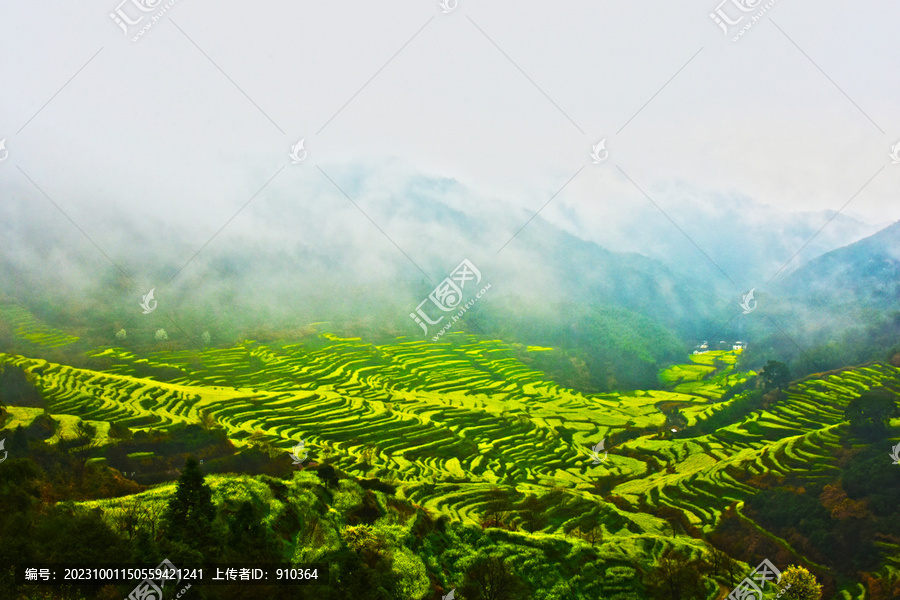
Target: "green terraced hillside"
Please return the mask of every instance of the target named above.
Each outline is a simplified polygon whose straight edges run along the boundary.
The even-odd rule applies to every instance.
[[[900,369],[877,363],[807,378],[787,388],[782,399],[738,422],[701,436],[687,436],[668,426],[669,415],[676,410],[687,429],[743,397],[729,392],[755,375],[735,370],[739,353],[721,351],[692,356],[687,364],[672,366],[659,374],[664,389],[589,395],[561,387],[519,361],[520,352],[547,352],[548,348],[518,347],[453,332],[437,343],[401,339],[380,345],[324,333],[313,344],[245,342],[237,347],[135,354],[117,346],[96,350],[90,356],[106,366],[100,370],[87,370],[23,355],[0,354],[0,363],[22,367],[48,400],[48,413],[61,420],[66,432],[80,419],[96,425],[101,442],[113,422],[135,429],[162,429],[212,418],[238,446],[265,441],[285,452],[304,439],[311,461],[327,461],[347,474],[386,479],[398,485],[398,495],[436,514],[474,525],[481,524],[493,490],[501,489],[520,501],[527,493],[560,494],[535,536],[564,536],[584,513],[599,514],[606,536],[602,551],[611,556],[656,556],[673,543],[701,553],[702,543],[674,531],[670,522],[657,515],[665,508],[679,512],[700,533],[711,533],[729,504],[742,502],[758,491],[747,480],[765,473],[814,481],[833,474],[844,405],[858,393],[878,387],[900,392]],[[18,313],[6,311],[2,317],[20,324],[21,334],[50,345],[70,343],[68,337],[43,330]],[[6,428],[29,424],[42,411],[13,407]],[[590,447],[606,439],[605,455],[594,465]],[[512,515],[510,525],[521,525],[521,516]]]

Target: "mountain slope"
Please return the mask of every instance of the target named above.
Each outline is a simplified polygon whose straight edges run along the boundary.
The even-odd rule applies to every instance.
[[[787,278],[783,285],[784,292],[815,307],[821,306],[834,308],[848,306],[856,308],[897,309],[900,298],[900,220],[875,234],[850,245],[832,251],[810,261]]]

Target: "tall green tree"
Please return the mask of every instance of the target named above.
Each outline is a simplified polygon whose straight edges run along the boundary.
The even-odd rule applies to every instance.
[[[193,548],[198,549],[213,545],[212,532],[212,523],[216,515],[216,508],[212,500],[212,491],[205,481],[205,477],[196,459],[191,455],[186,461],[184,470],[177,483],[175,493],[168,503],[164,518],[167,533],[170,538],[181,542]]]

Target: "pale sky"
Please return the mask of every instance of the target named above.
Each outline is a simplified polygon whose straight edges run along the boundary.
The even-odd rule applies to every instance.
[[[662,211],[676,220],[688,201],[714,215],[721,196],[748,200],[722,219],[753,218],[760,204],[788,211],[841,211],[874,227],[900,219],[897,194],[900,166],[891,164],[890,148],[900,140],[900,54],[897,49],[900,2],[877,0],[862,6],[830,1],[778,1],[735,43],[711,20],[715,1],[459,2],[446,14],[437,1],[351,2],[210,2],[179,0],[135,43],[108,16],[116,9],[145,23],[166,4],[144,14],[135,6],[141,0],[29,3],[0,1],[0,132],[10,156],[0,166],[0,189],[48,206],[37,186],[103,247],[118,243],[108,232],[110,215],[173,225],[198,248],[252,198],[252,204],[226,228],[267,227],[253,217],[259,204],[292,198],[284,210],[324,231],[334,231],[332,202],[347,204],[329,177],[345,191],[380,189],[384,203],[404,187],[393,179],[398,171],[457,181],[497,214],[509,213],[510,229],[551,200],[540,216],[583,237],[605,245],[625,244],[629,232],[601,233],[609,224],[658,220]],[[607,161],[593,165],[590,147],[606,138]],[[302,137],[308,156],[293,165],[288,152]],[[725,14],[751,21],[730,0],[721,6]]]

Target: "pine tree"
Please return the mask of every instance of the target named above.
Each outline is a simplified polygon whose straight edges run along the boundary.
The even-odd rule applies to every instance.
[[[211,531],[213,521],[216,515],[216,508],[212,501],[212,491],[205,481],[204,475],[196,459],[191,455],[186,461],[184,470],[177,483],[176,491],[168,504],[164,519],[169,537],[183,542],[189,546],[197,549],[213,544]]]

